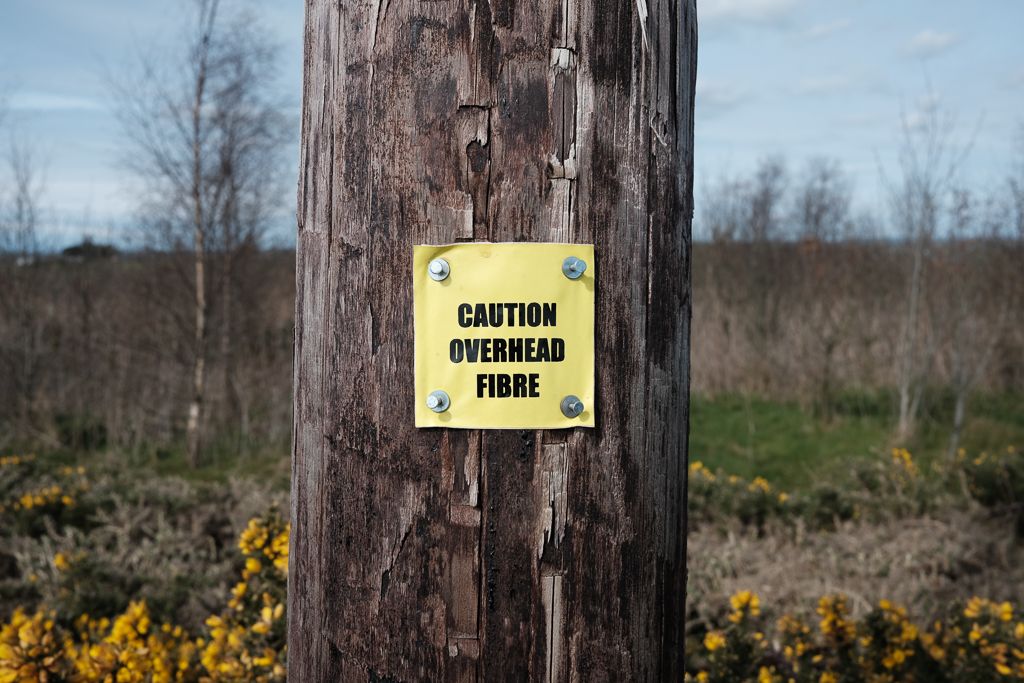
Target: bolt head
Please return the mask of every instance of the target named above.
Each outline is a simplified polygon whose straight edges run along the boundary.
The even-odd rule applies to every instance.
[[[569,395],[562,399],[560,406],[562,414],[568,418],[574,418],[579,416],[584,411],[585,407],[581,400],[577,397],[573,395]]]
[[[587,265],[585,261],[574,256],[569,256],[564,259],[562,266],[563,273],[567,278],[575,280],[581,278],[587,267]]]
[[[447,278],[450,272],[450,267],[447,261],[442,258],[432,259],[428,265],[428,274],[430,278],[436,281],[441,281]]]
[[[450,406],[450,398],[446,392],[442,390],[435,390],[429,394],[426,400],[426,404],[429,409],[435,412],[440,413],[447,411]]]

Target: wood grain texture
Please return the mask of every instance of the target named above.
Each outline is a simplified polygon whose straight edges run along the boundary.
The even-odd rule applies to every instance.
[[[695,2],[627,0],[437,0],[415,3],[398,0],[306,1],[303,124],[298,208],[295,394],[289,598],[289,677],[295,681],[681,680],[685,586],[685,497],[688,414],[693,112],[696,42]],[[598,429],[542,432],[414,429],[411,245],[463,240],[593,242],[598,252],[597,337]]]

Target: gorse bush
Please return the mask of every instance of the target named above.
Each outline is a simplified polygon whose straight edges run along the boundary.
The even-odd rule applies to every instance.
[[[286,585],[288,566],[288,525],[278,511],[281,500],[243,479],[206,486],[120,471],[102,465],[72,466],[29,455],[0,457],[0,683],[86,681],[284,681],[286,674]],[[729,591],[693,593],[702,609],[692,611],[686,646],[687,679],[706,682],[855,683],[1024,681],[1024,624],[1009,601],[994,602],[962,593],[931,611],[928,623],[916,623],[905,608],[883,599],[871,609],[861,597],[856,615],[849,598],[838,592],[814,600],[790,599],[784,610],[766,604],[751,590],[740,590],[724,603]],[[1024,494],[1021,452],[1009,447],[999,453],[960,457],[944,468],[923,468],[902,448],[854,471],[854,486],[819,485],[805,491],[782,491],[760,476],[747,480],[692,463],[689,472],[690,519],[696,526],[751,529],[758,538],[779,529],[816,530],[834,540],[842,529],[879,518],[902,520],[948,505],[983,507],[997,514],[1019,514]],[[780,556],[767,560],[784,567],[790,558]]]
[[[700,461],[694,461],[689,466],[688,497],[689,520],[691,524],[709,523],[723,518],[740,520],[744,524],[763,528],[770,520],[787,518],[796,513],[790,495],[785,492],[775,490],[768,481],[760,477],[747,481],[738,476],[712,472]]]
[[[793,525],[798,522],[812,529],[830,530],[840,523],[863,518],[870,521],[928,514],[943,507],[962,506],[972,501],[1000,514],[1011,513],[1018,516],[1018,530],[1024,533],[1024,454],[1011,446],[1001,452],[992,454],[985,452],[971,459],[962,450],[956,462],[923,470],[906,448],[893,448],[887,458],[857,464],[851,468],[851,483],[843,485],[821,482],[804,491],[790,493],[778,489],[762,477],[747,480],[735,475],[712,471],[699,460],[690,463],[687,493],[690,526],[738,522],[763,534],[769,524]]]
[[[862,619],[852,619],[845,595],[824,595],[817,604],[817,620],[810,624],[785,613],[773,622],[763,613],[758,595],[743,590],[730,598],[731,609],[724,623],[691,640],[687,648],[687,680],[705,683],[851,683],[856,682],[973,683],[1024,680],[1024,623],[1015,617],[1014,607],[1008,602],[996,603],[975,597],[949,613],[948,618],[920,627],[909,618],[905,609],[884,599]]]
[[[245,565],[224,609],[208,618],[200,634],[192,635],[179,625],[154,622],[145,601],[131,602],[125,611],[112,618],[81,614],[69,621],[70,615],[42,608],[31,615],[19,608],[0,630],[0,683],[18,683],[32,681],[154,681],[285,681],[286,634],[284,621],[288,552],[288,527],[275,512],[250,521],[238,544]],[[68,571],[74,562],[60,556],[53,561],[64,571]]]
[[[242,566],[235,541],[248,520],[284,503],[284,497],[247,480],[231,479],[221,484],[196,484],[173,478],[161,478],[96,459],[84,467],[67,465],[51,458],[9,457],[0,462],[0,619],[9,616],[17,606],[32,611],[38,605],[72,617],[84,613],[111,618],[126,611],[130,602],[144,600],[154,621],[176,623],[193,630],[201,626],[213,607],[220,603]]]
[[[962,468],[967,485],[967,491],[972,498],[986,507],[1007,512],[1016,517],[1016,533],[1024,538],[1024,455],[1012,445],[997,453],[983,452],[970,459],[962,449],[958,454],[957,461]]]

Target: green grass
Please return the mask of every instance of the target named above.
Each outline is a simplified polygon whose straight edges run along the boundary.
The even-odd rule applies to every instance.
[[[153,473],[159,476],[172,476],[196,483],[222,483],[233,477],[238,476],[259,481],[276,491],[288,491],[290,476],[290,447],[288,443],[277,444],[259,443],[245,444],[241,448],[214,441],[204,448],[202,465],[194,469],[189,463],[183,446],[178,446],[127,452],[107,448],[91,450],[65,448],[46,452],[47,459],[55,465],[92,466],[101,463],[105,466]]]
[[[892,396],[847,394],[837,399],[830,418],[824,419],[794,403],[780,402],[749,396],[694,397],[691,406],[690,460],[700,460],[712,470],[719,469],[748,478],[760,475],[783,489],[805,489],[822,482],[840,484],[851,474],[851,465],[859,460],[887,457],[892,446],[908,447],[922,468],[945,457],[951,421],[952,401],[940,394],[927,406],[916,434],[907,444],[894,441]],[[972,400],[961,445],[970,453],[1024,444],[1024,398],[1013,395],[984,395]]]
[[[923,470],[945,458],[954,403],[950,393],[937,388],[927,392],[917,433],[908,443],[896,443],[893,437],[896,399],[892,392],[843,391],[834,398],[826,418],[797,404],[744,395],[694,396],[691,405],[691,460],[700,460],[713,470],[720,469],[749,479],[760,475],[785,490],[809,489],[819,482],[840,485],[850,476],[853,464],[871,458],[888,458],[892,446],[907,447]],[[133,453],[74,447],[85,438],[69,439],[59,457],[62,464],[89,464],[90,460],[105,459],[119,467],[140,468],[197,482],[219,482],[238,475],[257,479],[282,492],[289,489],[289,443],[243,442],[229,436],[208,439],[203,466],[195,470],[188,463],[182,446],[146,449]],[[985,451],[1001,450],[1010,445],[1024,448],[1024,394],[980,394],[972,398],[961,445],[972,455]],[[71,436],[99,431],[82,430],[89,420],[67,420],[65,429]]]
[[[190,481],[201,482],[222,482],[233,476],[242,476],[264,482],[273,490],[287,491],[289,487],[290,471],[290,451],[288,447],[277,449],[266,447],[238,452],[211,449],[205,452],[203,464],[197,468],[193,468],[188,462],[183,450],[162,451],[142,466],[149,466],[160,476],[176,476]]]
[[[723,396],[714,398],[695,397],[691,404],[691,460],[700,460],[712,470],[720,469],[749,479],[759,475],[785,489],[805,488],[822,478],[833,479],[852,460],[880,456],[888,442],[888,429],[876,417],[842,417],[826,422],[815,417],[795,404],[775,402],[751,396]]]

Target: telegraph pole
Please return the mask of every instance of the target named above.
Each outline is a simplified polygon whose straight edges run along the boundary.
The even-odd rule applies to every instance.
[[[289,585],[289,678],[296,681],[683,680],[694,82],[697,46],[695,0],[573,0],[424,2],[307,0],[301,162],[298,207],[292,526]],[[596,426],[592,429],[512,430],[417,428],[414,421],[413,245],[462,242],[551,242],[593,244],[597,261],[595,319]]]

